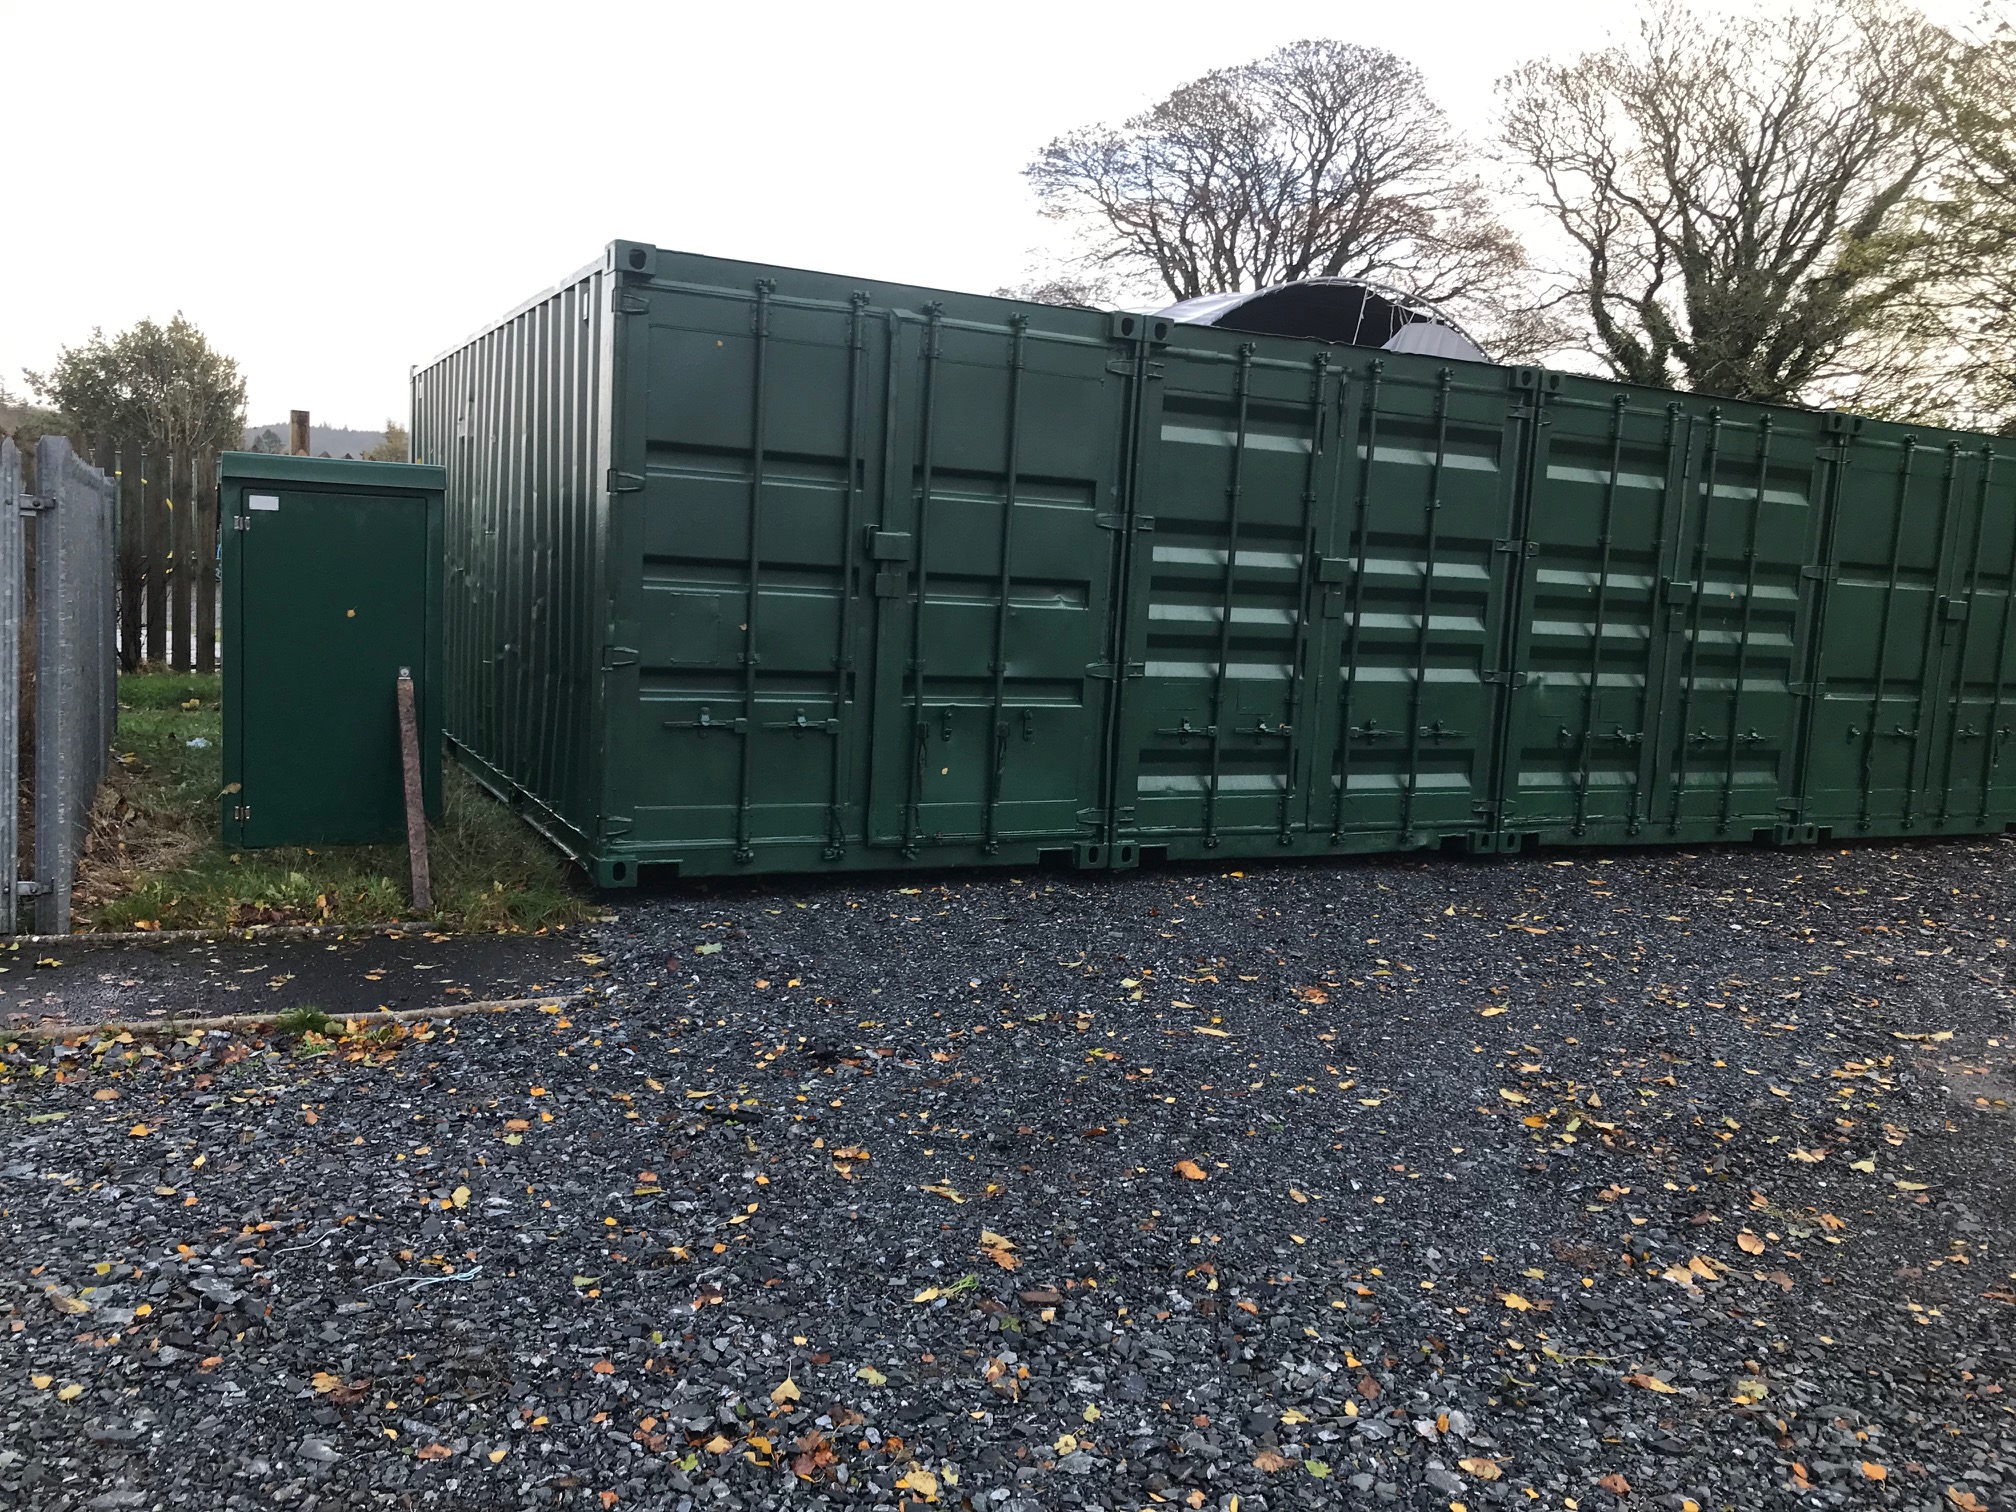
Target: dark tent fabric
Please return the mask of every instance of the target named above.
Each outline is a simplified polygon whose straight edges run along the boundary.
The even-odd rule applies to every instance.
[[[1482,362],[1492,360],[1462,329],[1421,301],[1355,279],[1305,279],[1252,292],[1207,295],[1177,303],[1156,312],[1177,321],[1263,335],[1276,335],[1367,347],[1420,352]]]

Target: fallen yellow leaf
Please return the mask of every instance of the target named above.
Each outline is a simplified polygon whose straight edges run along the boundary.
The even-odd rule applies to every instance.
[[[1203,1181],[1208,1179],[1208,1173],[1194,1161],[1186,1158],[1175,1163],[1173,1170],[1187,1180]]]
[[[911,1470],[894,1483],[897,1488],[909,1491],[929,1502],[933,1502],[937,1499],[938,1481],[933,1474],[918,1467]]]

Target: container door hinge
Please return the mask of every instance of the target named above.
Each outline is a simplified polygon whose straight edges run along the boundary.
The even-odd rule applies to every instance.
[[[1481,676],[1481,680],[1487,684],[1502,685],[1513,691],[1524,687],[1529,683],[1529,673],[1522,671],[1500,671],[1485,671]]]
[[[642,475],[614,469],[610,469],[607,475],[607,490],[612,493],[640,491],[645,487],[645,479]]]
[[[613,306],[615,313],[629,315],[648,314],[651,308],[648,296],[628,291],[619,287],[614,297]]]
[[[1493,541],[1493,551],[1516,556],[1532,555],[1538,551],[1538,542],[1520,539],[1504,539]]]
[[[1800,568],[1800,576],[1803,580],[1824,581],[1827,577],[1827,571],[1824,566],[1808,565]]]
[[[233,517],[231,529],[241,532],[249,530],[251,526],[251,516],[247,514],[240,514]]]
[[[610,670],[629,665],[634,665],[639,662],[640,654],[636,648],[617,645],[606,645],[603,649],[603,670]]]
[[[249,821],[252,814],[250,804],[240,804],[233,807],[233,821]]]
[[[1153,531],[1155,527],[1155,517],[1151,515],[1136,515],[1130,516],[1118,511],[1099,512],[1095,516],[1095,524],[1098,528],[1117,531]]]
[[[600,819],[599,829],[604,838],[613,838],[627,835],[633,828],[632,816],[619,814],[607,814]]]
[[[1117,668],[1113,661],[1103,660],[1087,666],[1087,675],[1094,678],[1114,679],[1121,677],[1139,677],[1145,675],[1145,662],[1129,662]]]

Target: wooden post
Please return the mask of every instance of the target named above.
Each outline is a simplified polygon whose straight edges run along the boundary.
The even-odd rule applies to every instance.
[[[195,596],[195,669],[202,674],[216,671],[218,592],[218,541],[220,501],[217,473],[217,452],[207,451],[199,455],[193,491],[196,555],[193,567]]]
[[[142,452],[143,489],[142,538],[145,660],[159,665],[166,664],[168,652],[166,572],[167,568],[167,512],[162,506],[167,494],[167,479],[170,457],[150,450]]]
[[[171,454],[168,518],[169,665],[179,671],[191,670],[193,596],[196,580],[194,540],[195,500],[195,458],[185,447]]]
[[[117,452],[120,495],[118,565],[120,622],[119,635],[120,664],[123,671],[135,671],[143,660],[142,616],[145,576],[141,534],[144,506],[142,479],[144,468],[144,448],[135,445],[130,438],[123,440]]]
[[[422,914],[433,910],[414,688],[410,668],[401,667],[396,684],[413,907]]]
[[[290,438],[289,447],[290,454],[300,456],[310,455],[310,413],[305,410],[291,410],[290,415],[289,434]]]

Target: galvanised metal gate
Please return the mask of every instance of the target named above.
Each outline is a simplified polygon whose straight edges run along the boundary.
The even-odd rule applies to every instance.
[[[117,483],[78,457],[67,438],[45,436],[36,442],[35,492],[26,491],[21,457],[13,440],[0,441],[0,795],[0,859],[0,934],[14,934],[23,924],[43,934],[69,933],[73,883],[117,722],[117,678],[115,553]],[[18,792],[21,753],[29,753],[32,858],[23,855]]]
[[[617,243],[599,264],[415,376],[415,455],[448,468],[449,735],[476,772],[610,884],[657,864],[695,873],[1041,860],[1125,867],[1145,854],[1230,856],[1586,842],[1776,840],[1994,829],[2016,822],[2016,770],[2003,758],[2016,713],[2016,443],[1590,380],[844,279]]]

